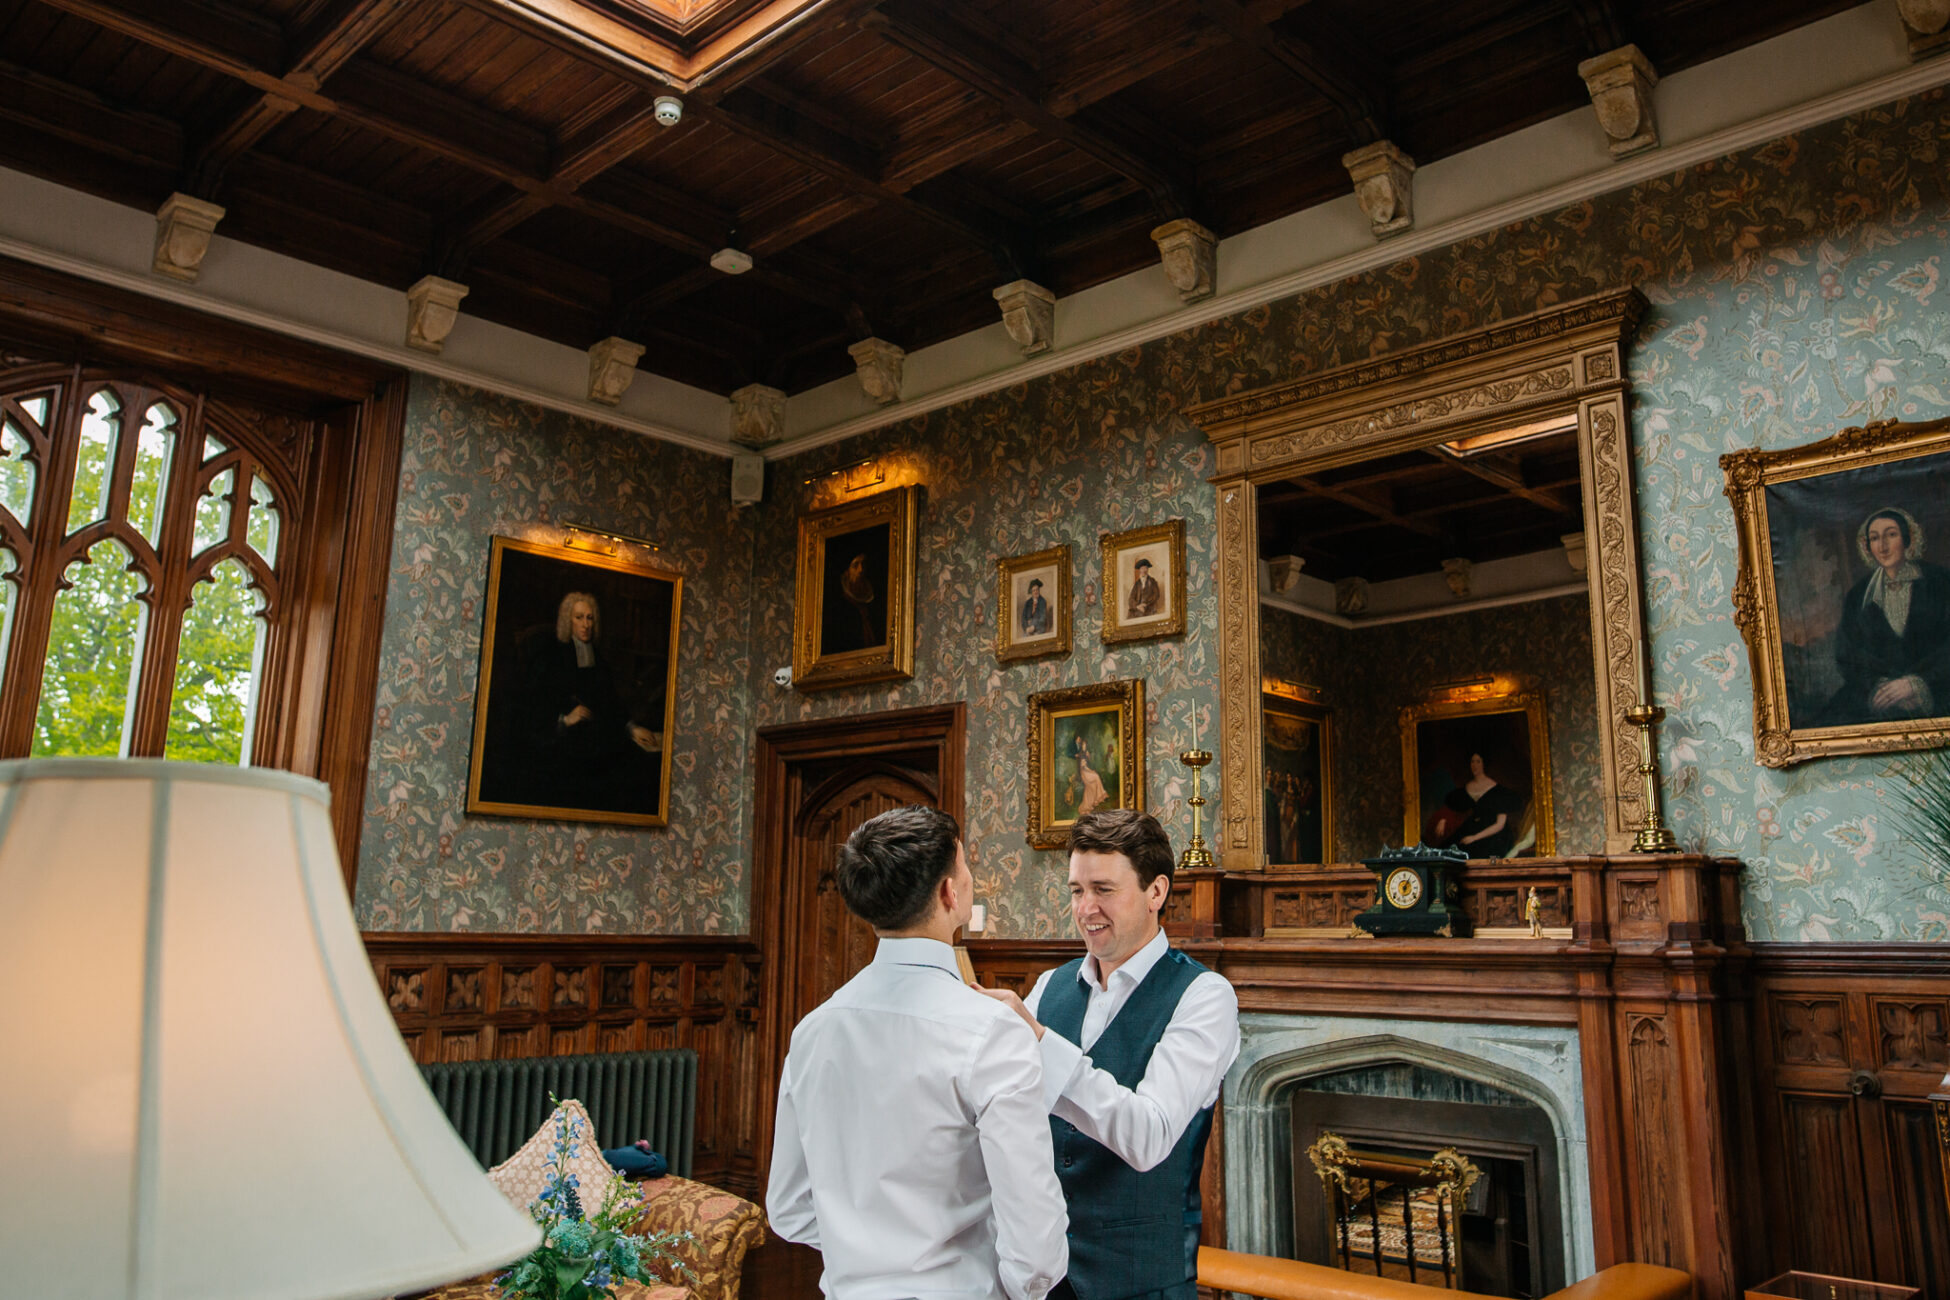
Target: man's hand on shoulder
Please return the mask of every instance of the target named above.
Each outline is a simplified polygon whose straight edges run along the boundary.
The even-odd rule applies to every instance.
[[[985,988],[975,985],[976,991],[1009,1007],[1018,1014],[1031,1029],[1039,1041],[1045,1032],[1044,1026],[1037,1021],[1017,994],[1010,990]]]

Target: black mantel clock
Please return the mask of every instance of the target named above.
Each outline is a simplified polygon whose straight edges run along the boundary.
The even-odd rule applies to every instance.
[[[1459,906],[1457,876],[1468,857],[1461,849],[1440,849],[1418,845],[1389,851],[1362,863],[1377,875],[1377,897],[1372,906],[1352,919],[1357,930],[1372,936],[1419,935],[1467,938],[1472,932],[1472,922]]]

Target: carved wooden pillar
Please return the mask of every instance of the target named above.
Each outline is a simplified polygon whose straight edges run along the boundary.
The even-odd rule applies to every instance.
[[[1221,743],[1219,750],[1224,819],[1217,832],[1220,865],[1227,870],[1263,870],[1266,860],[1259,771],[1262,751],[1260,701],[1261,682],[1256,511],[1252,486],[1241,477],[1220,480],[1217,487],[1218,555],[1217,577],[1220,600],[1221,683]],[[1236,445],[1220,449],[1221,470],[1244,449]]]

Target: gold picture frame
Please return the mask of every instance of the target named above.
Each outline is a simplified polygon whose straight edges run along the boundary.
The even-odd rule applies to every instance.
[[[1145,640],[1183,634],[1186,627],[1185,535],[1183,518],[1157,525],[1101,536],[1102,570],[1102,641],[1107,644]],[[1163,574],[1155,572],[1160,566],[1169,570]]]
[[[466,804],[466,813],[653,827],[667,825],[684,578],[630,558],[562,545],[495,536],[491,548]]]
[[[1028,747],[1027,840],[1034,848],[1059,849],[1067,845],[1070,828],[1083,813],[1102,806],[1144,810],[1144,681],[1132,679],[1063,688],[1031,695],[1028,700]]]
[[[1070,546],[1064,544],[1030,554],[996,559],[997,625],[995,649],[997,660],[1007,662],[1070,654],[1072,647],[1072,604]]]
[[[1556,852],[1547,706],[1544,694],[1527,681],[1514,688],[1508,679],[1499,677],[1433,690],[1424,701],[1402,708],[1400,715],[1404,792],[1404,842],[1461,848],[1475,857],[1551,856]],[[1464,835],[1475,837],[1468,820],[1493,791],[1500,791],[1495,800],[1483,805],[1484,813],[1501,812],[1506,825],[1473,844],[1459,842]],[[1493,785],[1472,798],[1467,783],[1486,774]],[[1449,802],[1453,792],[1459,792],[1467,808]],[[1495,851],[1475,852],[1486,840]],[[1524,786],[1518,788],[1513,771],[1521,774]],[[1507,850],[1498,844],[1507,834]],[[1513,795],[1522,803],[1509,807]]]
[[[799,520],[794,630],[793,686],[801,690],[818,690],[912,677],[914,653],[915,544],[920,488],[911,486],[806,515]]]
[[[1802,447],[1771,451],[1745,450],[1720,457],[1739,540],[1739,568],[1732,596],[1734,620],[1747,644],[1754,688],[1755,759],[1777,769],[1819,757],[1933,748],[1950,742],[1950,568],[1937,563],[1928,547],[1950,548],[1950,419],[1918,423],[1880,422],[1852,428]]]
[[[1327,864],[1335,861],[1335,713],[1313,689],[1268,682],[1262,694],[1262,796],[1268,863],[1280,865]]]

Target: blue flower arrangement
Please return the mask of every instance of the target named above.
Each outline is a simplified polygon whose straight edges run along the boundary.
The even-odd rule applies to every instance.
[[[545,1184],[529,1211],[543,1233],[542,1245],[496,1278],[495,1287],[502,1300],[611,1300],[620,1282],[656,1283],[672,1273],[690,1281],[692,1275],[676,1248],[693,1240],[690,1232],[629,1233],[642,1208],[641,1192],[620,1173],[611,1177],[596,1215],[585,1218],[579,1179],[567,1166],[585,1123],[557,1104],[555,1139],[546,1162]]]

